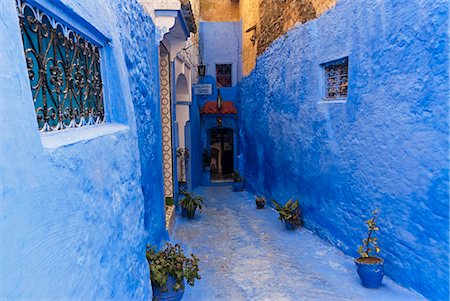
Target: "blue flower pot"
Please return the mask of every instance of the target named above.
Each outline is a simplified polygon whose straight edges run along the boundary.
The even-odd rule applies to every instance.
[[[285,221],[285,228],[288,230],[294,230],[297,226],[294,224],[287,221]]]
[[[242,182],[234,182],[232,183],[233,191],[237,192],[239,191],[243,191],[244,189],[244,183]]]
[[[355,259],[355,261],[357,272],[362,282],[362,285],[367,288],[377,288],[381,286],[384,273],[384,263],[383,259],[376,257],[369,257],[369,259],[360,257],[360,258]]]
[[[152,283],[153,298],[151,299],[154,301],[178,301],[182,299],[184,292],[184,285],[182,289],[177,290],[173,290],[173,286],[177,283],[174,277],[169,275],[168,279],[166,283],[163,287],[158,286]]]
[[[256,201],[256,205],[257,209],[263,209],[265,205],[265,201],[260,201],[256,200],[255,203]]]
[[[194,218],[196,210],[196,208],[192,211],[188,210],[185,207],[181,206],[181,216],[184,217],[188,217],[186,218],[190,219]]]
[[[183,217],[187,217],[187,209],[185,207],[181,206],[181,216]]]

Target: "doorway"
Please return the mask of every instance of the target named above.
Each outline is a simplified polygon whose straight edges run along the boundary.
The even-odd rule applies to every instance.
[[[232,182],[232,175],[234,168],[234,157],[233,134],[233,130],[224,128],[218,129],[211,129],[210,132],[211,175],[211,182]]]
[[[188,143],[186,135],[186,126],[190,118],[190,110],[191,98],[189,93],[188,82],[184,74],[180,74],[177,79],[176,84],[176,103],[175,108],[176,112],[177,130],[178,137],[176,154],[177,174],[178,188],[187,188],[188,176],[187,169],[188,171],[189,153]]]

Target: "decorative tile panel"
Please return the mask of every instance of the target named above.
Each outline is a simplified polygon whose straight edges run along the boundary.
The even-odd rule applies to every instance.
[[[172,128],[171,107],[170,66],[169,53],[162,45],[160,48],[160,91],[161,109],[162,131],[163,161],[164,183],[164,189],[165,197],[173,197],[173,164],[172,141]]]

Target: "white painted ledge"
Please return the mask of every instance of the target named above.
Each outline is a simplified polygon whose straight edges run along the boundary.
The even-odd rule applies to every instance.
[[[347,103],[347,100],[322,100],[317,103],[319,104],[343,104]]]
[[[99,137],[113,134],[119,132],[124,131],[128,131],[129,127],[125,125],[121,124],[111,124],[105,123],[98,125],[88,126],[77,128],[72,128],[59,131],[41,133],[41,140],[44,148],[51,149],[74,144],[83,141],[88,141]]]

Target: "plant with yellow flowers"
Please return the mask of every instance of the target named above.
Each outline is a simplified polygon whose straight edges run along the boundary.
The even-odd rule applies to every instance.
[[[362,241],[363,245],[359,247],[358,251],[361,257],[355,259],[354,261],[356,265],[357,272],[360,277],[363,286],[369,288],[377,288],[381,286],[384,273],[384,259],[374,256],[381,251],[378,245],[378,239],[375,235],[376,231],[380,231],[377,223],[379,216],[379,209],[377,209],[372,212],[372,217],[364,223],[368,226],[367,237]]]
[[[379,229],[377,222],[379,215],[379,209],[377,208],[376,210],[372,211],[372,216],[369,220],[365,221],[365,223],[368,227],[367,238],[363,239],[363,245],[359,247],[358,252],[362,258],[367,258],[374,257],[376,256],[370,256],[374,253],[376,254],[380,252],[380,249],[378,245],[378,238],[374,236],[376,231],[380,230]]]

